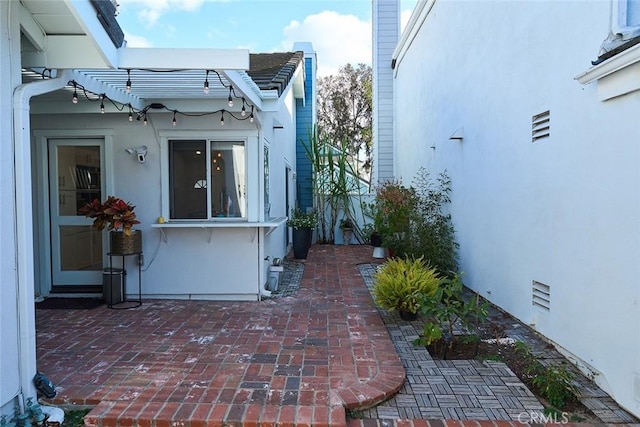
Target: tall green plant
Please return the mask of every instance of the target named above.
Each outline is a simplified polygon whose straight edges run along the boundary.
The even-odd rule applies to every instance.
[[[313,191],[316,208],[320,216],[320,232],[319,241],[323,243],[333,243],[335,239],[335,229],[340,218],[348,218],[355,225],[354,234],[360,240],[361,231],[357,224],[356,212],[352,196],[360,197],[360,189],[357,183],[357,172],[350,161],[351,155],[347,143],[342,141],[336,147],[326,135],[319,134],[316,127],[308,131],[307,141],[301,141],[313,169]]]

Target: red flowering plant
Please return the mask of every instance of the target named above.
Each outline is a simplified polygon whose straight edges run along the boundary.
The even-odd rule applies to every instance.
[[[94,218],[93,227],[99,230],[103,230],[108,224],[108,230],[114,230],[118,231],[121,229],[126,236],[131,236],[132,226],[141,223],[136,219],[136,215],[133,211],[135,207],[128,202],[113,196],[108,196],[107,200],[103,203],[96,199],[79,209],[79,213],[83,214],[87,217]]]
[[[376,189],[376,206],[378,215],[378,220],[381,224],[381,232],[392,233],[404,232],[409,231],[410,220],[413,211],[416,205],[416,197],[414,189],[403,186],[401,182],[396,180],[392,180],[384,183]]]

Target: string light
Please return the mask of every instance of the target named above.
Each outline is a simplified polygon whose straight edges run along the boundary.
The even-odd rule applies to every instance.
[[[129,93],[131,92],[131,84],[130,75],[130,71],[131,70],[127,69],[127,75],[126,88],[126,92]]]
[[[75,82],[74,83],[74,91],[72,99],[72,102],[73,104],[77,104],[78,103],[77,86]]]
[[[228,105],[230,108],[233,107],[233,100],[232,98],[233,86],[230,86],[229,88]]]
[[[125,106],[128,110],[127,120],[132,122],[135,113],[137,115],[136,120],[141,121],[147,126],[148,120],[147,114],[150,109],[159,110],[165,110],[174,114],[171,122],[173,126],[177,126],[177,115],[179,114],[190,117],[202,117],[221,113],[220,121],[220,125],[224,127],[225,112],[237,121],[249,120],[250,123],[254,123],[254,106],[248,103],[244,97],[236,97],[242,99],[242,108],[239,115],[225,109],[221,109],[213,111],[197,113],[189,113],[180,111],[176,109],[171,109],[160,103],[153,103],[148,105],[141,109],[134,108],[130,103],[122,104],[109,98],[105,93],[99,94],[89,91],[82,85],[73,80],[68,82],[74,89],[72,101],[75,105],[78,101],[78,89],[84,93],[85,98],[92,102],[96,102],[100,101],[100,112],[105,115],[105,101],[109,101],[117,111],[124,112]],[[247,110],[250,105],[251,111],[249,117],[247,117]],[[234,93],[233,88],[230,86],[230,94]]]
[[[209,70],[207,70],[205,79],[204,86],[203,90],[205,94],[208,94],[209,92],[209,84],[208,80]]]

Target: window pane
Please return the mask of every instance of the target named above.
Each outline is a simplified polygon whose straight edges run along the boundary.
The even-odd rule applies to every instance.
[[[103,269],[102,256],[102,232],[98,231],[91,226],[60,226],[60,270],[64,271],[87,270],[99,271]]]
[[[101,191],[100,148],[96,146],[58,146],[57,151],[57,168],[59,172],[58,181],[58,207],[60,216],[83,216],[77,210],[95,199],[102,200]]]
[[[212,212],[214,217],[225,217],[246,218],[246,183],[245,160],[245,149],[244,142],[211,142],[211,202]]]
[[[169,143],[170,197],[170,218],[175,219],[207,219],[207,190],[206,179],[207,175],[206,164],[206,141],[202,140],[197,141],[173,140]]]
[[[626,21],[627,26],[640,26],[640,0],[628,0],[627,5],[627,23]]]

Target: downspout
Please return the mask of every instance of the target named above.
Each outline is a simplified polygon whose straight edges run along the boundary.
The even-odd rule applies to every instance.
[[[19,330],[18,365],[21,392],[23,396],[36,398],[36,391],[32,380],[37,370],[36,363],[35,308],[34,299],[34,255],[31,146],[30,115],[30,99],[35,96],[61,89],[72,79],[72,71],[63,69],[55,78],[20,85],[13,92],[13,145],[14,149],[15,209],[17,288],[17,306]]]

